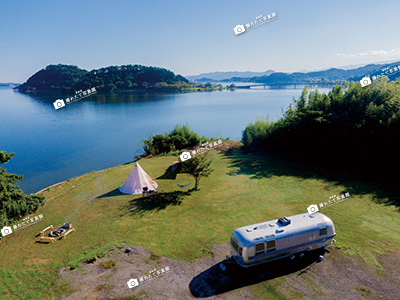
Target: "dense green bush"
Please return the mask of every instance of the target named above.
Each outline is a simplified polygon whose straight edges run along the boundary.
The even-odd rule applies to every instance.
[[[16,182],[23,179],[23,176],[7,173],[3,167],[0,167],[0,228],[14,221],[18,220],[35,211],[44,203],[44,197],[35,194],[25,195],[20,189]],[[4,151],[0,151],[0,165],[4,165],[6,163],[13,157],[14,153],[8,153]]]
[[[175,128],[171,131],[164,134],[165,135],[160,134],[152,136],[146,140],[142,140],[144,146],[145,156],[152,155],[156,155],[164,153],[168,153],[174,151],[182,150],[186,148],[196,146],[209,140],[209,139],[204,136],[199,137],[199,134],[191,130],[187,124],[181,126],[176,124]]]
[[[323,94],[316,91],[309,92],[308,88],[304,89],[299,99],[295,99],[284,114],[278,121],[258,120],[249,124],[242,133],[242,140],[246,151],[256,151],[261,150],[273,153],[283,153],[295,158],[332,166],[338,166],[380,176],[388,173],[389,166],[400,167],[399,159],[396,159],[398,139],[400,135],[400,81],[389,82],[386,78],[362,88],[358,82],[349,83],[345,86],[336,86],[327,94]]]
[[[242,140],[244,144],[248,147],[252,147],[254,149],[261,147],[265,137],[271,134],[274,127],[274,122],[269,120],[268,118],[265,119],[261,118],[249,123],[242,133]]]

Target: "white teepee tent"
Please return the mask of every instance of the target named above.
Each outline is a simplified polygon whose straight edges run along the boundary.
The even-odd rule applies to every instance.
[[[136,163],[133,169],[128,178],[125,182],[119,189],[122,193],[129,194],[140,194],[143,192],[143,188],[146,187],[150,190],[155,190],[158,186],[158,184],[154,181],[151,178],[142,168],[138,163]]]

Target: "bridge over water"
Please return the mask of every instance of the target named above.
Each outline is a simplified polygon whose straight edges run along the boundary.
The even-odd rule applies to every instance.
[[[345,84],[335,83],[317,83],[303,82],[300,82],[296,83],[276,83],[272,84],[262,83],[257,83],[246,85],[239,86],[235,86],[234,88],[241,89],[248,89],[256,87],[263,87],[263,89],[266,89],[266,87],[271,88],[276,88],[291,87],[295,88],[300,87],[307,85],[311,87],[315,86],[324,87],[331,87],[335,85],[343,85]]]

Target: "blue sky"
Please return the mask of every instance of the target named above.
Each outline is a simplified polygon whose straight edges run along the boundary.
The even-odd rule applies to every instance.
[[[400,4],[399,0],[373,1],[368,0],[358,1],[339,0],[333,1],[310,0],[244,1],[220,0],[187,1],[86,0],[38,0],[34,1],[8,0],[0,3],[0,82],[23,82],[32,74],[50,64],[72,64],[89,70],[111,65],[136,64],[165,67],[179,74],[190,75],[215,71],[264,71],[268,69],[287,72],[372,63],[382,61],[400,60],[400,41],[397,37],[397,31],[400,26]],[[270,14],[274,12],[278,15],[277,19],[236,36],[233,31],[234,26],[253,21],[257,16]]]

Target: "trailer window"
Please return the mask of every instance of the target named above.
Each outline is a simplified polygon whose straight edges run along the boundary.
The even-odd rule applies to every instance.
[[[271,248],[275,248],[275,240],[271,241],[268,241],[267,244],[267,249]]]
[[[256,244],[256,255],[262,253],[264,253],[264,249],[265,249],[264,243],[259,243],[261,244]]]
[[[236,250],[237,253],[239,250],[238,244],[231,238],[231,243],[232,247]]]
[[[327,228],[322,228],[321,230],[320,228],[319,235],[323,235],[327,234]]]
[[[271,252],[276,250],[275,245],[275,240],[271,241],[268,241],[267,244],[267,253]]]

